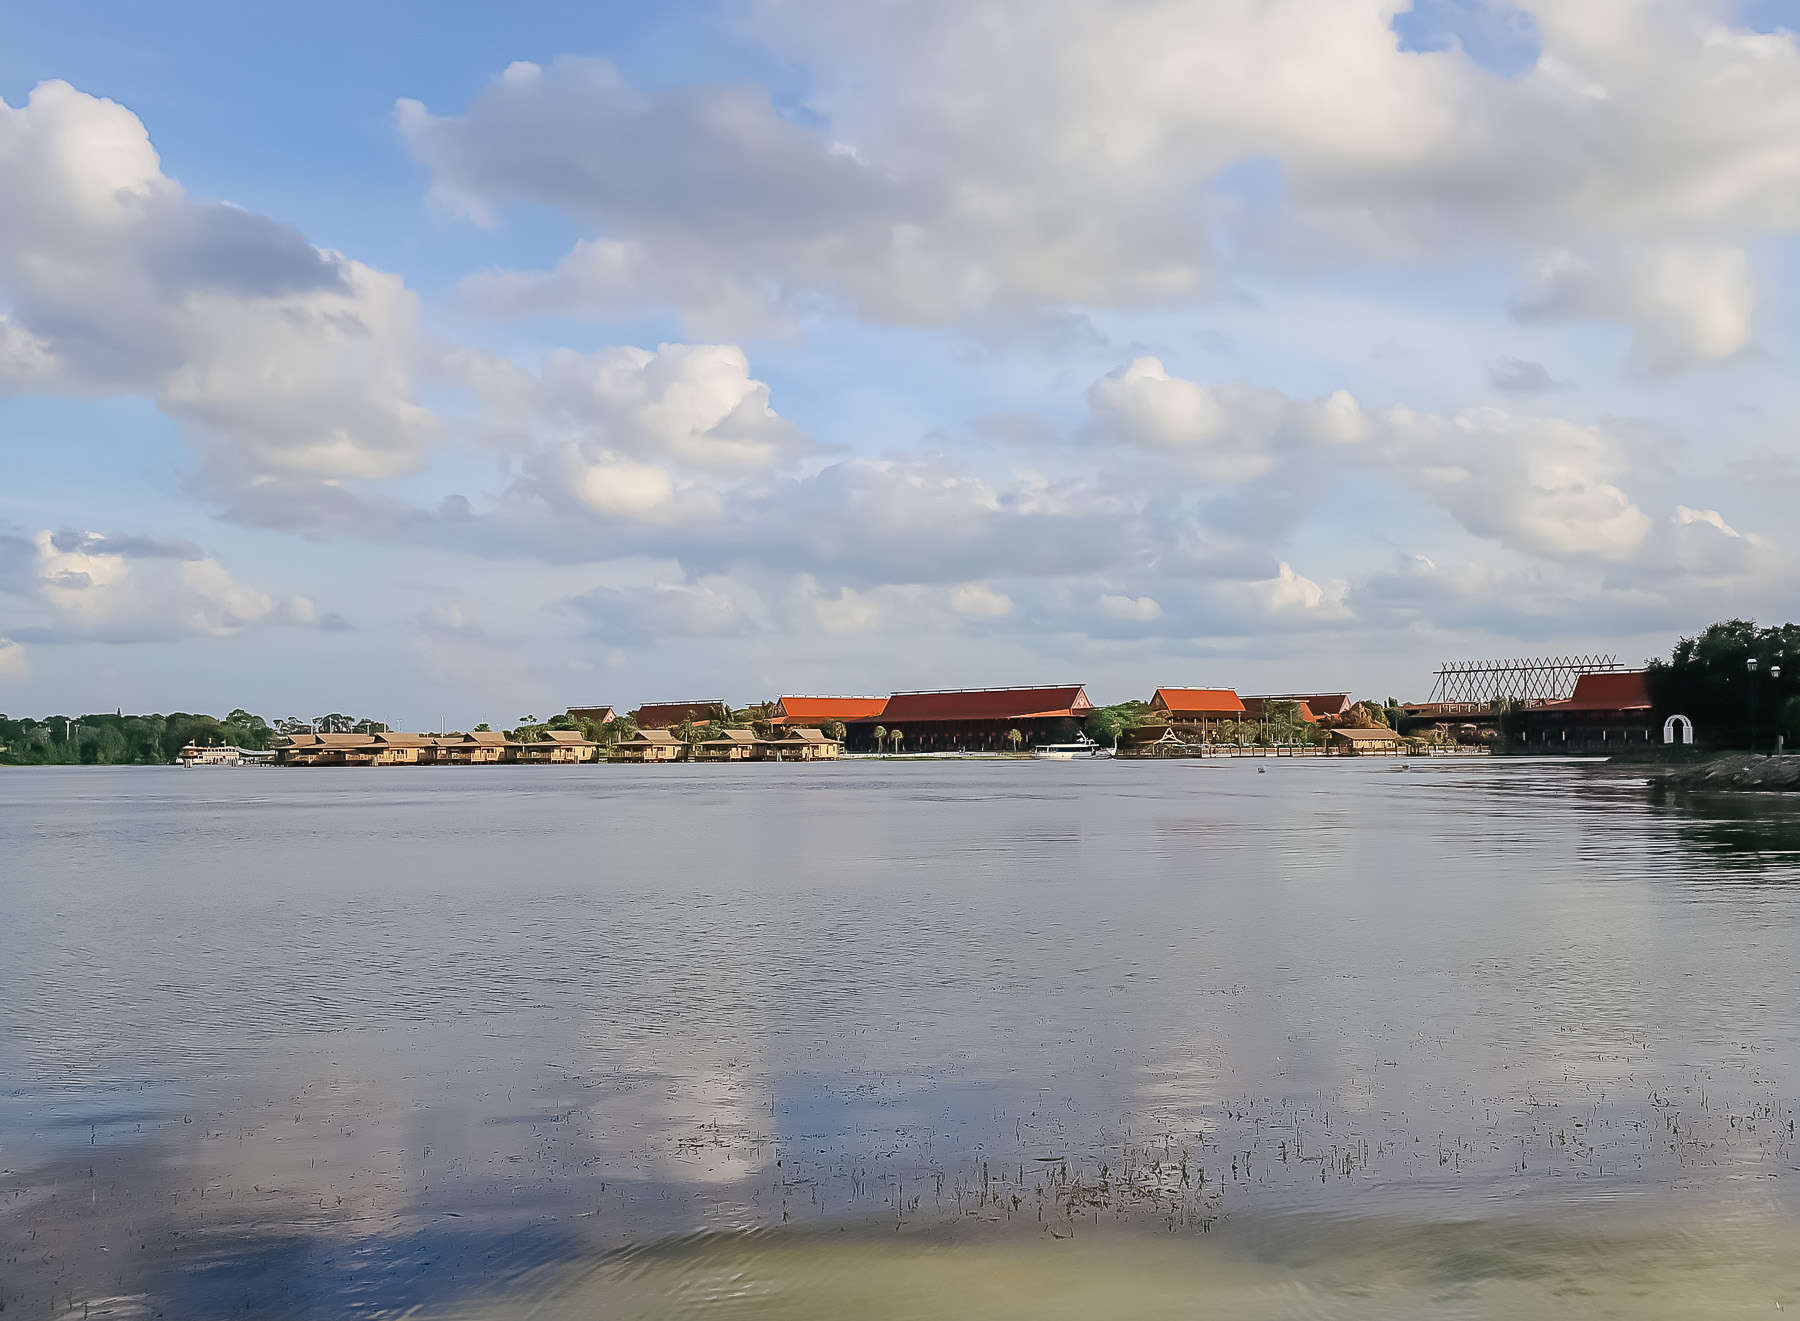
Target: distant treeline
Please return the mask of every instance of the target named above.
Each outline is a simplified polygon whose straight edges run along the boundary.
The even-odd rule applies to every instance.
[[[317,728],[337,732],[368,732],[386,727],[376,722],[335,713],[310,722],[288,717],[272,723],[243,709],[235,709],[223,718],[194,713],[130,715],[111,713],[12,719],[0,714],[0,764],[29,765],[109,765],[173,763],[185,744],[231,744],[248,749],[265,750],[279,733]]]

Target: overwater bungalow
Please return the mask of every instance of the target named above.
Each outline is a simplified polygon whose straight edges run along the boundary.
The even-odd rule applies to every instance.
[[[501,731],[480,730],[467,733],[442,736],[439,746],[439,761],[444,764],[463,765],[479,765],[496,764],[514,759],[518,746]]]
[[[538,739],[525,741],[515,744],[516,760],[524,764],[578,763],[595,761],[600,746],[588,739],[579,730],[542,730]]]
[[[695,746],[694,760],[710,762],[755,760],[760,757],[766,744],[752,729],[728,728],[721,731],[719,737],[700,741]]]
[[[764,745],[764,758],[772,760],[809,760],[838,759],[843,746],[819,729],[805,726],[787,726],[776,729]]]
[[[281,765],[375,765],[378,749],[370,735],[349,733],[319,733],[302,732],[283,736],[276,746],[276,764]]]
[[[1381,725],[1367,729],[1344,727],[1332,729],[1327,732],[1327,749],[1334,755],[1361,755],[1398,753],[1405,749],[1404,739],[1394,730]]]
[[[665,729],[641,729],[611,745],[607,752],[608,762],[635,763],[674,762],[683,758],[686,752],[686,744]]]
[[[383,731],[371,735],[361,736],[373,751],[373,765],[408,765],[435,762],[439,743],[434,737],[422,734]]]

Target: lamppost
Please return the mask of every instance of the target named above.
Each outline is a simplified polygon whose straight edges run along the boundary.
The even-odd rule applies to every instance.
[[[1749,686],[1750,725],[1749,752],[1755,756],[1757,740],[1757,679],[1759,663],[1756,657],[1749,657],[1746,663]]]
[[[1769,664],[1769,675],[1772,683],[1775,687],[1778,714],[1777,719],[1778,731],[1781,723],[1780,712],[1780,695],[1779,682],[1782,671],[1781,665],[1777,662]],[[1776,750],[1778,754],[1781,750],[1782,736],[1778,733],[1776,741]]]

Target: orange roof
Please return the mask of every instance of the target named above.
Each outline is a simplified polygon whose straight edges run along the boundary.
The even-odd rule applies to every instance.
[[[889,700],[884,697],[817,697],[783,696],[777,703],[779,713],[771,723],[816,726],[828,720],[850,720],[880,718]]]
[[[1245,713],[1261,717],[1270,704],[1292,702],[1296,705],[1300,718],[1307,723],[1316,723],[1318,718],[1307,699],[1297,697],[1279,696],[1247,696],[1242,699]]]
[[[1048,687],[929,691],[893,694],[886,702],[881,717],[887,721],[912,722],[1065,718],[1093,710],[1081,684]]]
[[[1233,689],[1217,689],[1158,688],[1154,694],[1152,706],[1169,711],[1172,715],[1240,715],[1245,713],[1245,705]]]
[[[1607,711],[1648,710],[1652,705],[1646,671],[1585,673],[1578,677],[1572,696],[1566,702],[1558,704],[1563,710],[1580,711]]]

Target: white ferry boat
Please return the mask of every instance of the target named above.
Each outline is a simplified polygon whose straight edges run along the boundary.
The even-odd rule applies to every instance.
[[[1101,747],[1098,743],[1084,735],[1080,735],[1077,742],[1069,743],[1036,745],[1033,750],[1033,758],[1051,760],[1071,760],[1079,758],[1111,758],[1114,754],[1113,750]]]
[[[191,742],[178,752],[178,765],[189,768],[200,767],[258,765],[273,763],[274,753],[241,748],[234,745],[200,745]]]

